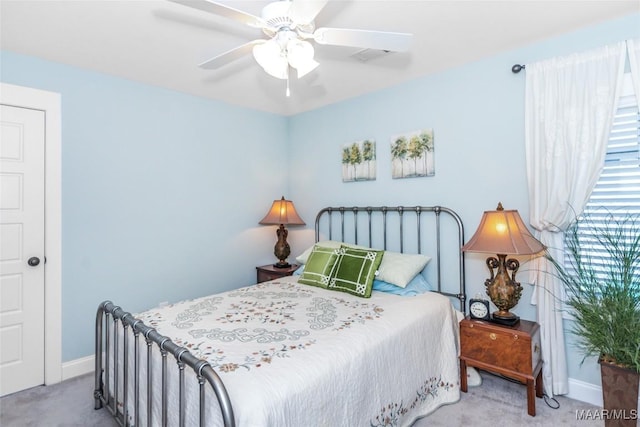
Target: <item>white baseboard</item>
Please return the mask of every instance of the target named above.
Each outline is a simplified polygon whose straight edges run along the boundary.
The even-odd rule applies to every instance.
[[[603,406],[602,389],[600,386],[571,378],[569,378],[569,392],[566,396],[570,398],[592,404],[593,405],[601,407]]]
[[[570,378],[569,379],[569,392],[566,396],[573,399],[582,401],[596,406],[603,407],[602,387],[597,385]],[[637,403],[640,408],[640,396]]]
[[[62,381],[69,379],[89,373],[93,372],[95,367],[95,360],[93,355],[82,358],[73,360],[68,362],[64,362],[62,366]]]

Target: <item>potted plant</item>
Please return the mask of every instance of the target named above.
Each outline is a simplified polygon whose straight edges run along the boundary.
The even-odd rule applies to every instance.
[[[597,357],[601,367],[605,425],[610,426],[636,426],[638,414],[638,384],[640,376],[640,214],[616,214],[608,211],[581,215],[568,229],[565,236],[565,262],[562,264],[547,254],[566,290],[566,305],[573,319],[571,331],[577,338],[576,346],[587,356]]]

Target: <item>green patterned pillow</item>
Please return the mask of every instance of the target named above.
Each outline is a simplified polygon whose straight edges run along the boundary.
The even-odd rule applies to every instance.
[[[338,257],[338,253],[339,249],[320,246],[316,245],[309,256],[304,268],[304,270],[298,280],[299,283],[326,288],[327,287]]]
[[[342,246],[338,251],[339,255],[333,273],[329,282],[328,289],[343,291],[358,296],[368,298],[371,296],[373,282],[377,270],[382,260],[384,252],[371,249],[358,249]]]

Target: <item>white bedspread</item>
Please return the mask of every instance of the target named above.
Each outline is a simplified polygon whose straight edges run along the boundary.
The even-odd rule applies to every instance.
[[[444,404],[458,401],[460,397],[457,340],[458,327],[456,313],[447,297],[432,293],[411,297],[403,297],[377,292],[367,299],[299,284],[296,276],[277,280],[144,312],[136,316],[197,356],[207,360],[219,374],[229,392],[238,427],[387,426],[406,426]],[[197,425],[196,385],[188,380],[188,425]],[[221,425],[217,402],[209,405],[207,425]],[[177,392],[171,391],[169,412],[173,421],[177,416]],[[141,403],[141,419],[146,419],[145,405]],[[153,398],[159,404],[159,392]]]

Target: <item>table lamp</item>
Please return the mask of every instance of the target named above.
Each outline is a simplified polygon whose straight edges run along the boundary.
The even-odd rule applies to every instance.
[[[519,261],[515,259],[507,259],[507,254],[520,255],[529,255],[536,254],[547,248],[531,234],[522,220],[517,210],[504,210],[500,202],[495,211],[485,211],[476,232],[468,242],[462,247],[462,251],[497,254],[497,258],[492,256],[487,258],[486,264],[490,272],[490,277],[485,281],[485,285],[487,294],[498,309],[492,316],[493,322],[509,325],[514,325],[519,321],[519,317],[509,311],[518,303],[522,292],[522,286],[516,280],[516,273],[519,268]],[[510,277],[508,271],[512,272]]]
[[[266,216],[258,223],[264,225],[280,225],[276,231],[278,239],[274,247],[274,255],[278,258],[278,262],[273,265],[277,268],[287,268],[291,265],[286,261],[290,253],[290,247],[286,239],[289,231],[283,225],[305,225],[305,223],[298,215],[292,201],[287,200],[283,197],[279,200],[274,200],[272,205]]]

